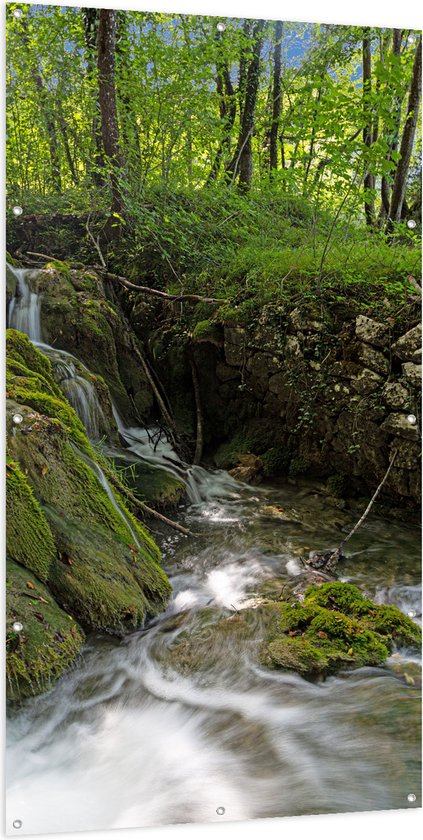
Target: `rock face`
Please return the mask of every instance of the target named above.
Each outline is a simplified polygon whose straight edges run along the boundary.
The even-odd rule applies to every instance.
[[[50,362],[20,333],[9,329],[7,347],[7,556],[11,564],[8,568],[7,613],[7,665],[8,689],[11,699],[42,691],[73,661],[85,638],[81,627],[121,634],[142,625],[146,617],[162,610],[170,591],[170,584],[159,565],[160,553],[152,538],[127,509],[122,498],[110,489],[81,423],[52,377]],[[35,596],[22,613],[20,594],[28,590]],[[21,636],[12,630],[16,620],[25,624]],[[22,416],[22,422],[17,426],[12,419],[16,413]],[[42,662],[36,651],[43,651]]]
[[[339,477],[347,494],[372,494],[383,477],[395,447],[401,447],[380,498],[391,507],[418,508],[420,499],[419,430],[407,421],[407,414],[419,415],[421,369],[414,360],[420,329],[405,321],[404,333],[368,316],[344,311],[341,315],[321,305],[316,312],[306,305],[291,311],[289,305],[265,306],[251,324],[223,324],[224,343],[222,348],[204,344],[195,347],[194,352],[200,383],[205,445],[215,453],[216,466],[227,469],[238,468],[241,455],[255,455],[262,460],[264,478],[287,474],[293,477],[304,475],[329,480]],[[186,397],[192,390],[187,363],[173,333],[169,332],[165,352],[155,355],[157,370],[180,417],[180,427],[195,436],[195,406]],[[213,317],[221,325],[218,311]]]

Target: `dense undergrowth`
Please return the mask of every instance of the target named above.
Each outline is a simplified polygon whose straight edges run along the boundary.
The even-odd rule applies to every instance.
[[[364,220],[350,213],[338,214],[341,198],[332,207],[318,208],[300,196],[283,193],[271,187],[243,195],[221,186],[191,191],[151,190],[143,202],[129,202],[127,220],[116,218],[116,240],[101,245],[110,267],[135,281],[175,293],[196,293],[221,298],[248,314],[266,303],[317,298],[339,302],[355,300],[359,307],[389,303],[393,308],[401,306],[415,290],[408,280],[409,275],[419,281],[421,276],[420,253],[420,226],[410,231],[405,222],[398,224],[389,235],[381,230],[365,228]],[[89,236],[76,243],[62,220],[62,229],[56,225],[44,247],[45,252],[62,258],[75,259],[75,244],[78,259],[87,262],[99,262]],[[88,216],[88,210],[70,194],[67,201],[63,196],[43,206],[43,211],[72,212]],[[101,235],[105,222],[105,210],[99,210],[90,216],[93,233]],[[26,211],[40,212],[40,200],[32,195]]]

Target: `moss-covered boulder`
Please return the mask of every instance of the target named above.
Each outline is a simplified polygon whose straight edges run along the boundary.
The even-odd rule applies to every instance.
[[[63,671],[73,664],[84,642],[84,632],[72,616],[65,613],[57,604],[46,587],[26,569],[9,559],[6,570],[6,598],[7,604],[6,627],[6,662],[7,694],[10,699],[16,700],[45,691]]]
[[[311,586],[306,591],[303,602],[287,602],[280,605],[272,629],[261,650],[261,661],[268,666],[294,670],[306,676],[330,673],[342,667],[359,667],[367,665],[380,665],[387,659],[395,643],[418,649],[421,645],[421,629],[394,606],[378,605],[363,596],[356,586],[331,581],[320,586]]]
[[[98,462],[100,456],[93,450],[80,421],[52,378],[50,362],[36,350],[26,337],[14,331],[8,332],[7,412],[8,454],[7,482],[8,498],[8,556],[44,581],[57,602],[86,628],[107,631],[120,634],[142,625],[146,618],[163,609],[170,592],[170,585],[160,565],[159,549],[147,531],[131,514],[120,495],[111,489]],[[18,413],[23,420],[16,425],[13,418]]]
[[[127,420],[148,420],[153,404],[153,396],[148,382],[133,351],[134,337],[127,328],[111,288],[107,291],[101,279],[92,271],[70,269],[66,264],[55,261],[43,270],[34,271],[29,278],[31,285],[42,295],[41,318],[43,340],[47,343],[76,355],[89,369],[92,373],[103,377],[109,388],[113,399],[119,411]]]

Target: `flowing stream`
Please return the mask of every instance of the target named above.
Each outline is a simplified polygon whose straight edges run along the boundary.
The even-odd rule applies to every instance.
[[[310,682],[295,674],[268,670],[258,664],[257,652],[263,632],[259,609],[254,609],[264,588],[276,591],[299,575],[298,555],[337,544],[357,516],[330,507],[316,484],[246,487],[223,472],[191,468],[179,461],[164,439],[156,446],[144,429],[126,429],[118,417],[120,435],[134,456],[172,471],[187,484],[188,498],[177,517],[195,533],[195,537],[162,536],[163,564],[174,590],[166,611],[145,628],[120,641],[93,633],[76,665],[46,694],[28,701],[10,716],[7,729],[7,824],[21,819],[20,834],[258,818],[276,816],[415,807],[421,806],[419,660],[407,650],[395,651],[384,667],[346,671],[320,682]],[[348,545],[348,557],[339,569],[341,579],[354,582],[378,602],[393,603],[406,613],[412,609],[420,622],[420,539],[416,527],[370,516]],[[232,619],[234,632],[217,632],[220,619]],[[273,518],[265,508],[283,508],[283,518]],[[417,797],[413,804],[406,799],[411,792]]]

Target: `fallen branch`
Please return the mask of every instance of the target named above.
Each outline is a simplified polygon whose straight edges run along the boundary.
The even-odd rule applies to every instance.
[[[146,377],[152,389],[154,395],[156,399],[173,445],[176,450],[177,448],[177,441],[175,425],[173,420],[168,410],[167,409],[162,396],[158,388],[147,363],[141,351],[133,339],[132,342],[132,347],[135,354],[140,362]]]
[[[194,294],[181,294],[177,295],[166,293],[162,291],[148,287],[132,283],[125,278],[105,270],[103,270],[105,277],[110,280],[119,282],[124,287],[141,293],[157,297],[165,300],[169,300],[177,302],[182,301],[203,302],[213,304],[222,304],[228,301],[225,299],[216,299]]]
[[[383,478],[378,486],[369,503],[363,514],[353,528],[344,539],[341,543],[339,547],[341,551],[346,542],[354,535],[366,518],[389,475],[399,450],[396,449],[390,460],[387,470]]]
[[[192,532],[178,523],[168,518],[139,500],[133,493],[120,482],[112,472],[108,471],[108,480],[123,494],[124,494],[131,504],[143,513],[155,517],[170,527],[178,531],[186,536],[190,536]]]
[[[106,262],[102,253],[99,242],[99,237],[95,238],[92,232],[89,227],[90,215],[89,215],[86,222],[86,229],[89,236],[97,252],[103,269],[106,269]]]

